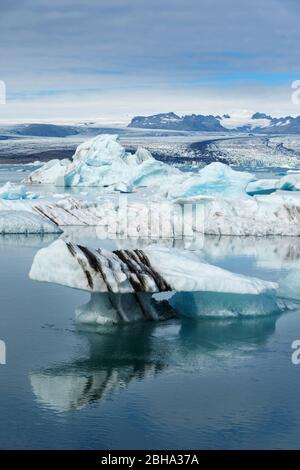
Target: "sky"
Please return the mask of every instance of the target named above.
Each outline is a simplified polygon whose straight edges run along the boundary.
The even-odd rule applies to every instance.
[[[0,79],[6,85],[6,104],[0,104],[0,120],[75,120],[100,118],[105,122],[125,122],[135,115],[144,115],[173,111],[179,114],[209,114],[266,112],[275,116],[300,114],[300,105],[292,102],[292,82],[300,79],[300,27],[300,2],[296,0],[170,0],[41,0],[1,0],[0,33]]]

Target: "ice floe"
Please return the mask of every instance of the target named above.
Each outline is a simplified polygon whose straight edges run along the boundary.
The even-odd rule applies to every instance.
[[[262,196],[238,198],[233,199],[213,198],[202,199],[198,201],[202,206],[204,210],[203,232],[210,235],[261,236],[271,235],[294,236],[300,236],[300,194],[284,192],[276,192],[266,196]],[[188,199],[183,201],[187,203]]]
[[[60,186],[64,186],[64,177],[70,165],[71,161],[66,159],[62,160],[54,159],[46,163],[34,171],[26,178],[24,182],[30,184],[48,184]]]
[[[216,292],[208,292],[186,293],[178,292],[169,300],[170,304],[174,309],[178,315],[192,318],[205,317],[244,317],[259,316],[279,313],[286,309],[291,308],[290,304],[281,299],[278,299],[275,295],[261,294],[263,295],[240,294],[227,294]]]
[[[293,191],[300,191],[300,174],[288,174],[278,179],[260,179],[255,181],[249,182],[246,188],[246,192],[251,195],[258,194],[270,193],[278,190]]]
[[[187,174],[183,181],[172,187],[168,191],[168,196],[173,199],[178,198],[187,198],[200,195],[208,195],[212,196],[220,194],[224,197],[231,197],[242,194],[245,194],[245,189],[249,183],[256,178],[251,173],[236,171],[227,165],[219,162],[215,162],[208,165],[195,174]]]
[[[300,192],[284,191],[277,191],[269,195],[243,196],[231,198],[204,196],[196,196],[181,198],[171,201],[161,198],[154,201],[143,199],[137,201],[129,200],[125,194],[113,199],[103,197],[98,200],[86,200],[69,196],[58,199],[18,200],[14,201],[0,200],[0,210],[24,210],[36,213],[62,227],[67,226],[88,226],[101,227],[106,237],[119,235],[143,238],[149,237],[154,238],[180,238],[197,234],[247,236],[263,236],[270,235],[293,236],[300,236]]]
[[[62,233],[62,231],[57,225],[42,217],[37,214],[32,213],[28,211],[16,210],[0,210],[0,234],[39,234]]]
[[[23,185],[17,185],[13,183],[9,182],[7,182],[4,186],[0,187],[0,199],[10,200],[29,199],[36,199],[39,197],[38,195],[28,191],[26,187]]]
[[[176,314],[184,316],[196,316],[190,306],[192,296],[187,298],[187,309],[178,308],[179,301],[169,303],[168,308],[161,312],[157,303],[151,294],[166,292],[189,292],[222,294],[222,314],[241,315],[266,314],[281,310],[274,293],[278,287],[276,283],[236,274],[204,262],[202,252],[191,252],[184,250],[170,249],[154,245],[141,250],[120,250],[110,251],[103,249],[95,249],[58,240],[49,246],[38,251],[34,259],[29,275],[31,279],[58,284],[90,292],[92,297],[89,302],[76,310],[77,318],[79,322],[100,324],[107,323],[129,322],[141,319],[159,320]],[[199,308],[202,315],[210,315],[216,302],[209,308],[209,301],[202,301]],[[243,306],[239,312],[239,303]]]
[[[235,274],[203,262],[202,253],[175,249],[173,250],[155,245],[147,247],[143,250],[120,250],[110,251],[103,249],[93,249],[59,240],[48,247],[40,250],[36,255],[30,273],[30,277],[37,280],[56,283],[91,292],[102,292],[123,293],[146,292],[151,293],[173,291],[205,291],[247,294],[260,294],[275,289],[277,284]]]

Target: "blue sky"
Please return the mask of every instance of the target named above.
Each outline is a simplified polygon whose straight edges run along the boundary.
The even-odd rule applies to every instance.
[[[291,103],[291,81],[300,79],[299,38],[300,1],[294,0],[254,0],[250,2],[234,0],[112,0],[51,0],[1,0],[0,34],[1,80],[5,81],[7,89],[7,104],[0,107],[0,119],[47,119],[62,118],[85,119],[97,117],[125,120],[136,114],[148,114],[173,110],[178,113],[220,113],[258,110],[276,114],[300,114],[300,109]]]

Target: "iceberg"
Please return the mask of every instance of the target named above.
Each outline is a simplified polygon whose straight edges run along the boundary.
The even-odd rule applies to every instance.
[[[296,269],[291,269],[288,273],[284,278],[280,280],[279,285],[279,291],[280,295],[286,298],[299,301],[300,299],[300,269],[298,268],[294,268]]]
[[[33,212],[62,227],[71,226],[85,226],[101,228],[104,237],[115,237],[121,235],[126,237],[147,238],[171,238],[175,239],[203,234],[211,235],[248,236],[268,236],[272,235],[289,236],[300,236],[300,192],[284,191],[277,191],[269,195],[230,197],[216,197],[199,195],[190,197],[180,198],[171,201],[158,197],[156,200],[144,197],[137,202],[128,199],[126,195],[119,194],[118,198],[106,198],[102,197],[96,200],[86,200],[69,196],[59,199],[18,200],[14,201],[0,200],[0,210],[24,210]]]
[[[196,174],[190,174],[180,183],[171,187],[168,191],[168,197],[172,199],[183,198],[189,198],[195,196],[203,195],[216,196],[221,193],[223,197],[233,197],[241,194],[245,194],[245,190],[248,184],[255,179],[253,174],[246,172],[235,171],[227,165],[219,162],[213,162],[202,169]]]
[[[111,251],[103,249],[94,249],[61,240],[57,240],[49,246],[38,251],[35,257],[29,274],[30,278],[41,281],[56,283],[70,287],[91,292],[106,292],[122,294],[140,292],[152,293],[174,291],[205,291],[229,293],[250,294],[256,295],[277,289],[277,284],[232,273],[223,269],[203,262],[203,255],[199,252],[192,252],[176,249],[170,249],[156,245],[147,247],[143,250],[119,250]]]
[[[139,320],[149,320],[156,321],[176,316],[197,316],[198,307],[190,308],[193,302],[198,304],[202,315],[211,315],[214,308],[225,316],[266,314],[281,311],[281,307],[276,299],[277,284],[252,277],[243,276],[203,262],[202,253],[168,248],[155,245],[147,247],[143,250],[115,250],[95,249],[58,240],[48,247],[40,249],[35,256],[29,275],[32,280],[54,283],[90,292],[91,297],[88,303],[76,310],[77,322],[99,324],[133,322]],[[163,310],[160,302],[155,299],[152,294],[176,291],[170,302],[166,301]],[[208,299],[212,298],[218,293],[223,302],[214,301],[211,305]],[[192,291],[196,296],[189,295]],[[178,293],[183,293],[178,298]]]
[[[300,174],[288,174],[278,179],[260,179],[255,181],[249,182],[246,188],[246,192],[250,195],[261,194],[268,194],[278,190],[291,191],[300,191]]]
[[[69,167],[71,163],[70,160],[66,159],[62,160],[54,159],[44,164],[40,167],[34,171],[26,178],[24,182],[28,184],[39,184],[58,185],[64,186],[64,176]]]
[[[203,233],[210,235],[261,236],[271,235],[292,236],[300,236],[300,194],[282,191],[278,191],[267,196],[243,197],[233,199],[213,198],[187,198],[177,201],[181,203],[197,202],[203,208]],[[197,225],[201,228],[201,223]]]
[[[175,317],[176,313],[167,301],[156,301],[150,293],[137,292],[134,294],[96,293],[92,293],[89,301],[75,310],[77,324],[85,324],[100,325],[126,323],[135,322],[139,320],[160,321]]]
[[[169,201],[159,198],[155,201],[142,199],[138,202],[130,201],[124,194],[115,199],[103,198],[96,200],[87,200],[71,197],[51,200],[47,199],[28,201],[14,201],[0,200],[0,210],[25,210],[39,215],[61,227],[74,226],[100,227],[105,238],[120,236],[142,238],[182,238],[186,236],[197,236],[201,234],[213,235],[246,236],[265,236],[269,235],[292,236],[300,236],[300,192],[277,191],[269,195],[249,196],[234,198],[196,196]]]
[[[36,194],[27,191],[26,187],[22,185],[18,185],[8,182],[4,185],[4,186],[0,187],[0,199],[9,200],[30,199],[37,199],[39,196]]]
[[[153,158],[150,152],[142,148],[138,148],[134,154],[125,151],[125,149],[119,142],[119,137],[116,135],[109,135],[103,134],[79,145],[74,155],[71,160],[53,160],[49,162],[29,175],[25,182],[30,183],[53,184],[57,186],[63,186],[70,187],[74,186],[93,187],[103,187],[116,185],[116,189],[125,187],[127,192],[133,186],[142,186],[151,184],[159,178],[170,175],[181,175],[180,171],[173,167],[158,161]]]
[[[62,233],[62,230],[56,225],[43,217],[40,216],[29,211],[15,210],[0,210],[0,234],[49,234]]]
[[[214,318],[227,317],[242,317],[263,316],[273,314],[277,314],[289,308],[291,308],[289,304],[278,298],[274,295],[264,294],[259,295],[245,294],[232,294],[230,295],[218,292],[208,292],[186,293],[178,292],[173,295],[169,302],[175,311],[180,316],[185,316],[191,318],[211,317]]]
[[[36,170],[26,179],[27,183],[53,184],[57,186],[109,187],[116,191],[131,192],[142,187],[155,187],[161,196],[166,196],[170,199],[207,194],[223,194],[231,196],[244,192],[247,184],[256,178],[250,173],[235,171],[227,165],[217,162],[210,164],[197,173],[184,172],[172,166],[154,159],[149,151],[140,146],[134,154],[126,151],[120,143],[117,135],[107,135],[103,134],[79,145],[71,160],[52,160]]]

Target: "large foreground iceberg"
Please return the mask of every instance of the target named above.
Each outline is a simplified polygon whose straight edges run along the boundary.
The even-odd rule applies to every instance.
[[[161,320],[175,315],[186,316],[212,315],[212,309],[208,311],[209,302],[200,301],[196,310],[191,308],[191,297],[197,302],[197,297],[190,296],[184,309],[178,300],[166,304],[165,308],[161,310],[161,303],[156,301],[152,294],[166,292],[181,292],[185,295],[190,292],[199,293],[222,294],[221,301],[213,304],[216,312],[222,309],[223,314],[242,315],[268,314],[280,311],[281,307],[274,294],[278,286],[274,283],[233,273],[203,262],[201,253],[154,246],[150,246],[142,250],[120,250],[110,251],[102,249],[93,249],[59,240],[48,247],[40,250],[35,256],[30,273],[30,278],[40,281],[56,283],[66,286],[91,292],[91,297],[88,303],[77,309],[77,320],[83,323],[109,323],[130,322],[142,319]],[[242,307],[239,311],[237,299],[241,299],[240,303]],[[230,303],[233,294],[235,301]]]
[[[203,291],[246,294],[260,294],[276,289],[277,284],[232,273],[220,268],[203,262],[201,253],[167,248],[154,245],[141,250],[120,250],[110,251],[103,249],[95,249],[58,240],[48,247],[39,250],[35,257],[30,273],[31,278],[41,281],[52,282],[79,289],[95,292],[127,293],[142,292],[152,293],[172,291]]]

